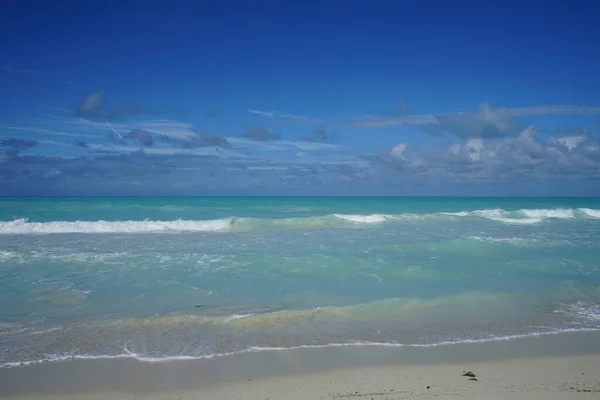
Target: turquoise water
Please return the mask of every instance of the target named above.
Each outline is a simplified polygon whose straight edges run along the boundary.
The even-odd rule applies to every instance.
[[[129,356],[152,361],[176,357],[201,357],[249,350],[350,344],[432,345],[473,340],[496,340],[515,336],[575,330],[600,329],[600,199],[539,198],[212,198],[0,198],[0,365],[75,357]]]

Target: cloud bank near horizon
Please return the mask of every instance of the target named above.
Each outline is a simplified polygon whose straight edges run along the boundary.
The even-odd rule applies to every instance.
[[[250,110],[249,114],[275,122],[290,120],[314,126],[299,137],[287,137],[283,125],[281,130],[262,125],[247,126],[235,134],[207,130],[177,119],[157,119],[157,114],[143,107],[106,107],[103,91],[95,91],[85,96],[76,110],[18,126],[3,126],[0,144],[0,180],[3,194],[164,193],[189,194],[216,193],[331,193],[336,187],[343,192],[360,192],[370,187],[386,193],[398,188],[455,188],[470,184],[480,188],[487,184],[507,185],[526,182],[594,182],[600,179],[600,143],[597,134],[576,127],[562,129],[550,134],[520,120],[521,116],[557,114],[590,115],[600,114],[600,107],[557,106],[510,108],[480,104],[474,111],[411,116],[409,104],[402,100],[389,116],[349,116],[335,124],[329,119],[314,119],[269,111]],[[418,135],[431,138],[427,146],[417,140],[403,140],[389,145],[357,146],[349,143],[343,129],[358,128],[377,136],[378,128],[398,126],[419,126]],[[216,118],[221,113],[211,112],[205,117]]]

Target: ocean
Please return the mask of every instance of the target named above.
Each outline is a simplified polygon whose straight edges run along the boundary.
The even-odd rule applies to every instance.
[[[0,198],[0,365],[5,365],[90,357],[132,357],[148,361],[217,356],[249,351],[277,351],[306,346],[434,346],[469,341],[507,340],[514,337],[600,329],[600,198],[589,198],[236,197],[160,198],[11,198]]]

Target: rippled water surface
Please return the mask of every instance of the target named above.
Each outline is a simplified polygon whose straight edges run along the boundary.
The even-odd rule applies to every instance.
[[[263,348],[352,344],[430,345],[469,340],[486,340],[559,331],[600,329],[600,199],[382,198],[2,198],[0,206],[0,364],[88,356],[133,356],[151,360],[173,357],[197,357]]]

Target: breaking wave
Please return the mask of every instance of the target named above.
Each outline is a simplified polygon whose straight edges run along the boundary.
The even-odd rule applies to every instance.
[[[38,233],[42,234],[59,233],[145,233],[170,231],[183,232],[222,231],[228,229],[232,223],[232,219],[203,220],[196,221],[188,220],[160,221],[145,220],[141,221],[62,221],[40,222],[30,222],[24,218],[6,222],[0,222],[0,234],[27,234]]]
[[[382,215],[378,214],[364,215],[354,215],[334,214],[334,216],[343,220],[351,222],[362,223],[377,223],[386,222],[390,216]]]
[[[95,221],[63,221],[33,222],[24,217],[10,221],[0,221],[0,234],[16,235],[21,234],[87,233],[142,233],[195,232],[238,232],[271,229],[295,229],[345,227],[352,227],[425,220],[438,218],[459,220],[467,218],[479,218],[509,224],[535,224],[548,220],[600,220],[600,209],[578,208],[576,209],[525,209],[514,211],[508,211],[500,209],[489,209],[455,212],[442,212],[426,214],[334,214],[322,216],[295,218],[227,218],[208,220],[187,220],[157,221],[153,220]]]
[[[439,213],[443,215],[459,217],[476,217],[489,219],[495,221],[513,224],[535,224],[543,221],[547,219],[595,219],[600,218],[600,210],[581,208],[576,209],[523,209],[515,211],[508,211],[500,209],[489,209],[457,212],[453,213]]]

